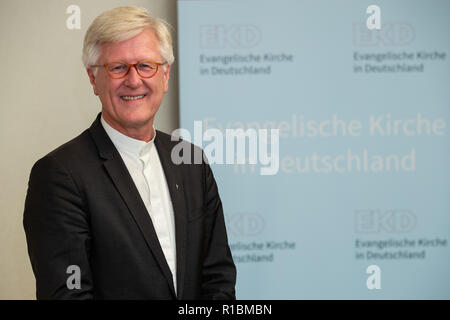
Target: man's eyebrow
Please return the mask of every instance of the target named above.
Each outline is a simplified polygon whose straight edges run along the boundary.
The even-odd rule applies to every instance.
[[[107,62],[122,62],[132,64],[143,61],[162,62],[163,58],[160,59],[149,57],[148,56],[140,59],[128,59],[122,58],[112,59],[107,59]]]

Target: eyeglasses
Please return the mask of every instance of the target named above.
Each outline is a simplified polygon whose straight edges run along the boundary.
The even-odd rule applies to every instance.
[[[109,76],[114,79],[120,79],[125,77],[129,72],[132,66],[134,67],[139,75],[143,78],[150,78],[154,76],[157,72],[159,67],[164,65],[168,62],[159,63],[148,60],[143,60],[145,61],[140,61],[134,64],[129,64],[122,62],[112,62],[101,65],[91,65],[91,67],[105,67],[106,70]]]

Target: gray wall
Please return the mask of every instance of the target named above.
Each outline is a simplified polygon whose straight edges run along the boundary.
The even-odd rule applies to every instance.
[[[56,147],[76,136],[90,125],[101,108],[100,100],[93,94],[88,78],[81,61],[81,51],[84,34],[94,18],[104,10],[123,5],[135,5],[148,8],[153,15],[165,19],[174,27],[173,34],[176,48],[176,0],[119,1],[115,0],[40,0],[36,1],[24,0],[0,0],[0,35],[1,43],[0,56],[2,75],[0,82],[1,103],[0,112],[0,146],[2,154],[0,161],[1,179],[0,206],[0,299],[35,299],[34,278],[28,256],[22,222],[23,209],[29,173],[35,161]],[[158,113],[155,126],[162,131],[170,132],[178,126],[178,68],[176,60],[171,72],[169,90]],[[66,21],[69,16],[66,12],[68,5],[78,5],[81,9],[81,30],[69,30],[66,26]]]

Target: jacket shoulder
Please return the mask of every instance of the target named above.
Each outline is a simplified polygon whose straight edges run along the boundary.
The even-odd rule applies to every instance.
[[[96,147],[87,129],[81,133],[81,134],[67,142],[61,145],[44,156],[35,163],[35,167],[39,163],[52,161],[50,162],[57,163],[65,167],[69,166],[74,163],[79,163],[86,160],[91,155],[96,151]]]

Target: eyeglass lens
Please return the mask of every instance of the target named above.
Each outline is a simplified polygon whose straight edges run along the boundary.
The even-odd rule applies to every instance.
[[[158,65],[155,63],[148,61],[143,61],[135,65],[135,67],[139,75],[143,77],[147,77],[147,78],[152,76],[156,73]],[[130,67],[131,66],[124,63],[119,62],[116,62],[109,64],[107,68],[108,72],[114,77],[120,77],[125,76],[129,71]]]

